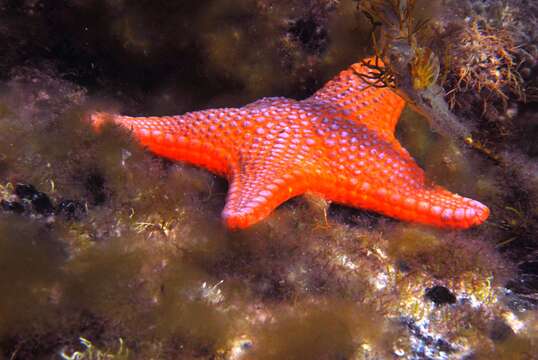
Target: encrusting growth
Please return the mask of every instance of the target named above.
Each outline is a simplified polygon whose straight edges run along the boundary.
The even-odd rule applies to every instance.
[[[179,116],[149,117],[132,117],[103,113],[91,114],[93,128],[99,129],[106,120],[131,130],[134,136],[153,153],[170,159],[198,165],[227,178],[231,184],[222,216],[227,226],[234,229],[247,227],[265,218],[279,205],[292,197],[308,192],[345,205],[372,210],[398,219],[449,228],[465,228],[482,223],[489,216],[489,209],[477,201],[459,196],[441,187],[427,182],[423,172],[393,135],[405,101],[389,89],[369,86],[358,74],[368,74],[371,70],[365,65],[370,59],[344,70],[312,96],[301,101],[284,98],[264,98],[241,108],[224,108],[192,112]]]

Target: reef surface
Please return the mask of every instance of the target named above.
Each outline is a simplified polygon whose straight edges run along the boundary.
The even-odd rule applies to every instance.
[[[439,70],[435,77],[422,66],[413,68],[421,91],[444,91],[448,110],[473,137],[466,142],[451,126],[439,127],[408,106],[397,127],[397,137],[431,179],[450,190],[481,201],[492,210],[487,223],[463,232],[418,226],[306,196],[284,203],[266,220],[250,228],[232,233],[220,221],[228,185],[224,180],[201,169],[155,157],[140,147],[127,131],[110,125],[97,135],[83,119],[89,112],[100,110],[136,115],[169,115],[223,106],[240,106],[263,96],[307,97],[338,72],[381,47],[372,43],[372,22],[390,26],[388,12],[396,1],[293,0],[285,2],[265,0],[235,0],[196,2],[89,0],[66,2],[29,0],[0,2],[0,213],[0,359],[534,359],[538,348],[538,150],[535,139],[538,134],[536,10],[531,1],[449,1],[442,3],[416,2],[412,16],[421,29],[412,47],[425,65]],[[392,43],[388,56],[404,45]]]

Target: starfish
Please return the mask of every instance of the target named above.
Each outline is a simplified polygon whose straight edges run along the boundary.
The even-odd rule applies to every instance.
[[[343,71],[310,97],[301,101],[280,97],[263,98],[240,108],[222,108],[191,112],[178,116],[148,117],[134,117],[98,112],[91,115],[91,124],[97,130],[106,122],[112,122],[131,130],[135,138],[152,152],[160,156],[201,166],[228,179],[230,186],[222,216],[225,223],[231,229],[245,228],[266,218],[277,206],[291,198],[308,192],[341,204],[375,211],[397,219],[449,228],[465,228],[483,223],[489,215],[489,209],[479,202],[453,193],[426,180],[424,173],[394,136],[395,126],[405,105],[404,100],[389,89],[370,86],[359,74],[370,76],[372,70],[362,61]]]

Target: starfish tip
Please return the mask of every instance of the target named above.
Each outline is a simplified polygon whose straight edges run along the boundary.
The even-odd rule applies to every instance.
[[[249,222],[249,216],[246,214],[234,213],[236,214],[229,214],[225,211],[223,211],[222,215],[222,219],[227,228],[231,230],[238,230],[243,229],[249,226],[251,222],[250,220]]]
[[[475,204],[477,213],[475,225],[477,225],[481,224],[486,221],[489,216],[490,212],[490,209],[485,205],[475,200],[474,202]]]
[[[100,132],[106,122],[111,121],[112,121],[112,115],[108,113],[100,112],[94,112],[89,115],[87,119],[89,124],[95,132]]]
[[[459,212],[457,214],[461,219],[461,223],[463,228],[467,228],[479,225],[485,222],[489,216],[490,210],[487,206],[475,200],[465,198],[467,205],[466,209],[456,210],[461,212],[461,216]]]

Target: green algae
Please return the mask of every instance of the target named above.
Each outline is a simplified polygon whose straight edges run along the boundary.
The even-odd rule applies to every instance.
[[[536,347],[530,339],[517,336],[514,335],[496,345],[494,349],[489,349],[479,350],[476,356],[477,359],[482,360],[496,358],[494,359],[505,360],[512,359],[517,360],[532,359],[535,354]]]
[[[389,356],[394,347],[411,351],[408,339],[395,336],[383,314],[412,316],[417,319],[435,316],[440,320],[433,326],[449,333],[446,323],[454,323],[457,316],[433,314],[424,305],[424,289],[440,279],[457,291],[474,293],[478,301],[487,302],[490,294],[486,279],[496,271],[497,258],[489,267],[485,251],[476,251],[474,258],[468,251],[478,245],[466,246],[461,239],[445,239],[439,232],[402,226],[396,230],[386,227],[384,235],[341,225],[339,217],[329,217],[327,222],[306,203],[297,202],[278,209],[267,222],[244,232],[232,234],[225,233],[218,221],[218,208],[222,206],[223,194],[206,173],[183,166],[167,169],[160,160],[155,160],[131,146],[127,134],[118,133],[122,142],[118,143],[113,129],[106,129],[100,140],[108,153],[98,169],[106,180],[107,202],[94,208],[92,204],[82,224],[72,224],[59,220],[55,226],[66,242],[71,259],[64,263],[55,288],[56,306],[67,324],[53,331],[68,332],[96,340],[100,348],[114,348],[114,340],[121,336],[136,353],[171,358],[177,354],[187,357],[210,357],[216,354],[230,354],[228,342],[239,334],[246,334],[252,343],[251,353],[257,358],[300,358],[305,354],[311,358]],[[394,266],[403,262],[417,273],[399,280]],[[481,330],[466,333],[460,330],[456,333],[482,339]],[[132,157],[124,159],[119,155],[124,148],[134,149]],[[253,302],[268,320],[246,320],[260,318],[252,309]],[[81,158],[80,167],[96,162],[92,157]],[[78,326],[89,321],[92,330]],[[339,295],[344,300],[330,297],[320,303],[321,298]],[[474,284],[458,288],[456,282]],[[35,317],[36,323],[42,326],[47,323]],[[206,294],[207,289],[216,287],[211,296]],[[466,314],[473,310],[462,308],[459,313]],[[463,321],[458,321],[458,329],[464,328]],[[468,320],[466,326],[479,327]],[[84,195],[83,189],[71,194]],[[398,288],[398,296],[391,295]]]
[[[404,112],[397,126],[397,137],[405,148],[410,152],[424,170],[431,181],[451,189],[452,191],[462,194],[472,193],[481,195],[488,199],[496,191],[495,184],[488,188],[481,187],[482,192],[478,192],[478,182],[493,181],[483,175],[487,168],[487,164],[481,159],[462,149],[452,140],[431,132],[428,121],[418,114],[409,110]]]
[[[361,349],[376,348],[384,342],[390,343],[392,336],[389,324],[383,325],[383,320],[374,310],[367,307],[361,308],[352,302],[335,299],[325,299],[326,301],[313,303],[307,302],[296,302],[293,311],[284,310],[270,325],[258,330],[253,355],[256,359],[306,359],[327,359],[350,358],[357,355],[357,348]]]
[[[89,312],[100,318],[106,318],[115,317],[123,323],[137,314],[132,312],[132,304],[137,301],[137,294],[141,294],[137,290],[144,254],[136,249],[131,249],[132,241],[126,243],[125,239],[119,238],[103,244],[96,244],[82,252],[75,258],[67,263],[64,269],[68,277],[65,283],[63,305],[68,308],[76,307]]]
[[[31,224],[16,216],[0,215],[0,259],[1,269],[0,290],[2,294],[0,301],[0,336],[12,336],[34,331],[42,332],[55,321],[55,312],[56,308],[53,303],[57,295],[58,287],[62,280],[62,274],[61,267],[65,260],[65,253],[61,242],[42,225],[38,224]]]

